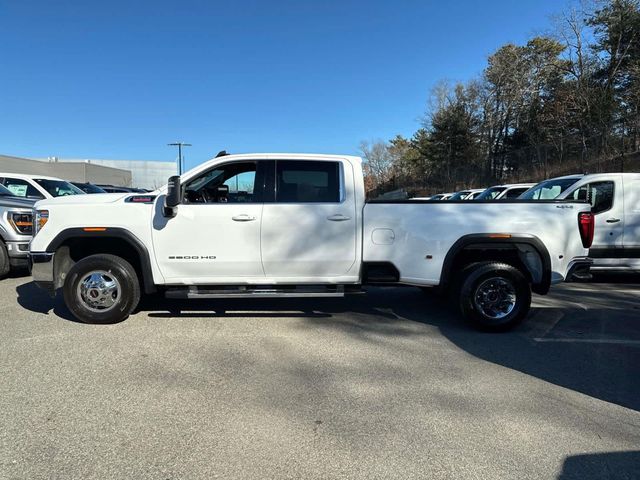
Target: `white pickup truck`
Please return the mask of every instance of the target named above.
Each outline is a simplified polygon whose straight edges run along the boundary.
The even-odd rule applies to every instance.
[[[550,179],[540,183],[523,194],[520,198],[529,200],[550,199],[567,199],[587,201],[592,205],[592,212],[595,217],[595,228],[594,237],[589,256],[593,259],[592,270],[627,271],[640,271],[640,173],[599,173],[601,174],[572,175]]]
[[[520,201],[484,202],[393,201],[366,203],[361,158],[348,156],[278,154],[221,155],[178,177],[171,177],[167,186],[149,194],[112,194],[78,195],[37,202],[34,235],[30,248],[34,281],[52,292],[61,288],[66,305],[75,317],[83,322],[106,323],[124,320],[136,306],[142,292],[162,291],[170,298],[213,298],[289,296],[341,296],[368,284],[399,284],[447,289],[465,317],[481,329],[504,330],[524,319],[529,309],[532,291],[545,295],[552,283],[569,279],[575,271],[589,267],[587,256],[593,230],[593,218],[588,203],[575,201],[525,202]]]

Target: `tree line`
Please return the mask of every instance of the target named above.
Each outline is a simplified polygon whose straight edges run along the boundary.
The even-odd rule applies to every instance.
[[[571,7],[556,17],[552,33],[531,38],[525,45],[505,44],[491,54],[481,75],[467,82],[453,84],[443,81],[435,86],[421,126],[410,138],[399,135],[388,141],[361,142],[367,190],[371,196],[396,188],[403,188],[412,195],[517,181],[536,181],[556,174],[623,169],[626,156],[640,151],[640,0],[600,0],[590,7]]]

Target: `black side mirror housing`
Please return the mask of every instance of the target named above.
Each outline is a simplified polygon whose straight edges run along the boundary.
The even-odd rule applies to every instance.
[[[166,217],[174,217],[177,213],[177,207],[181,202],[181,195],[182,197],[180,176],[171,176],[168,181],[168,185],[167,192],[164,203],[163,214]]]

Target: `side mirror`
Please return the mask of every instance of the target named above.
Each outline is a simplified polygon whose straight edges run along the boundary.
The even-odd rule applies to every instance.
[[[177,207],[181,202],[181,187],[180,176],[173,176],[169,178],[167,192],[164,203],[163,213],[165,217],[174,217],[177,213]]]

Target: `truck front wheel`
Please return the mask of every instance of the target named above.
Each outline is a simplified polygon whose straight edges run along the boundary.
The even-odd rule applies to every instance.
[[[470,265],[462,271],[460,286],[458,293],[458,303],[463,316],[473,324],[476,328],[487,331],[505,331],[511,329],[522,321],[530,310],[531,296],[531,290],[529,281],[521,271],[511,265],[495,262],[481,262]]]
[[[85,323],[92,323],[103,324],[116,323],[126,319],[137,305],[140,298],[140,285],[135,271],[129,262],[115,255],[103,254],[98,254],[86,257],[74,264],[66,276],[63,288],[63,294],[66,305],[75,318]]]

